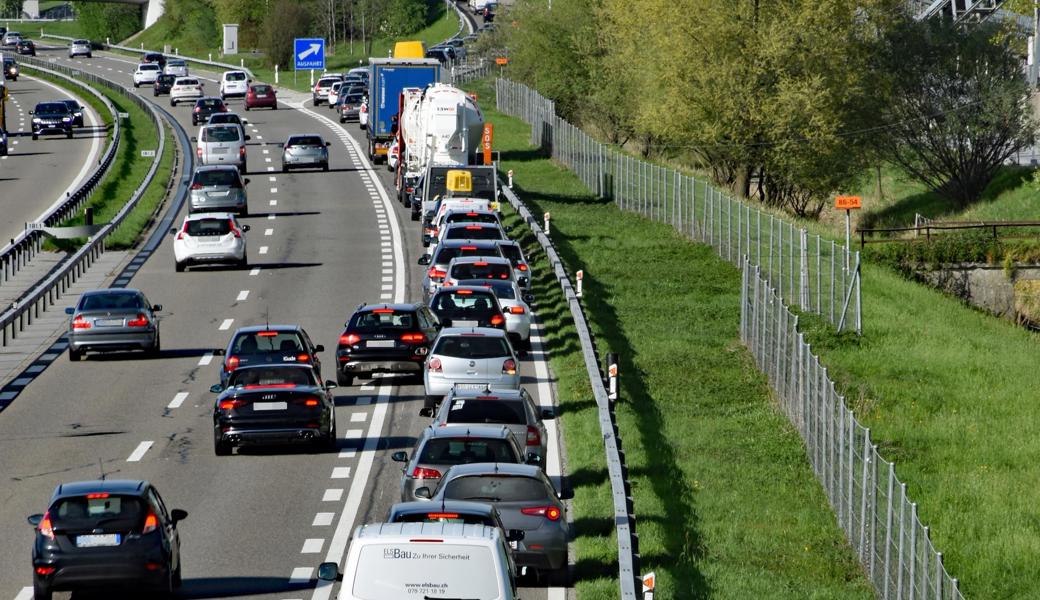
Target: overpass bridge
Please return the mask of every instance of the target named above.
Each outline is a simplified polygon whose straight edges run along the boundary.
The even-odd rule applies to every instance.
[[[143,26],[146,28],[154,24],[163,13],[164,9],[165,0],[78,0],[81,2],[101,2],[127,4],[142,5],[146,7],[143,13]],[[23,4],[23,15],[29,18],[40,18],[39,0],[25,0]]]

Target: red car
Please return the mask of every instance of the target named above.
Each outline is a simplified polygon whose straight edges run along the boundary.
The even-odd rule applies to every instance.
[[[277,110],[278,106],[277,103],[276,92],[272,86],[265,84],[253,84],[249,86],[246,96],[244,104],[247,111],[253,108],[258,108],[265,107]]]

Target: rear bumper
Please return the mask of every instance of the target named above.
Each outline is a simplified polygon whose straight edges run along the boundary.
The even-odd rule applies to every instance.
[[[228,442],[238,446],[251,445],[309,443],[313,442],[328,434],[328,428],[297,427],[265,428],[253,426],[238,428],[232,425],[225,431],[222,426],[219,436],[221,441]]]
[[[137,333],[124,332],[102,333],[82,334],[68,333],[69,347],[79,350],[114,351],[132,349],[149,349],[154,346],[156,330]]]
[[[243,247],[236,250],[224,252],[194,252],[181,254],[175,253],[175,260],[180,263],[189,265],[208,264],[221,264],[236,263],[242,261],[245,256],[245,248]]]
[[[432,396],[445,396],[451,391],[453,384],[472,385],[485,385],[489,387],[501,389],[518,389],[520,384],[520,375],[506,375],[467,379],[445,377],[444,375],[426,371],[424,376],[425,394]]]
[[[426,355],[421,356],[393,358],[352,358],[347,362],[340,362],[340,369],[342,373],[349,375],[367,373],[394,373],[405,372],[414,373],[422,371]]]
[[[56,567],[55,571],[49,575],[43,576],[33,575],[37,580],[54,590],[63,591],[82,588],[145,587],[162,589],[169,580],[169,565],[157,550],[128,558],[120,557],[75,557],[68,555],[52,556],[47,559],[33,559],[33,567]],[[148,568],[149,563],[153,569]]]

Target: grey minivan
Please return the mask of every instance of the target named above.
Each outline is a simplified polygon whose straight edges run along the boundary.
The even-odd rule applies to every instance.
[[[246,141],[250,140],[250,135],[243,135],[241,126],[233,124],[223,124],[221,125],[205,125],[200,127],[197,137],[193,137],[192,141],[197,143],[196,152],[200,164],[205,165],[225,164],[236,166],[240,172],[245,173],[247,169]]]
[[[189,208],[189,213],[201,212],[226,211],[234,212],[241,216],[248,215],[248,204],[245,186],[250,182],[248,178],[243,179],[238,169],[231,165],[213,165],[197,167],[193,174],[190,187]]]

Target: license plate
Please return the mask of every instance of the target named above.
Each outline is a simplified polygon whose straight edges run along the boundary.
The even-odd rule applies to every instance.
[[[122,326],[123,324],[123,319],[98,319],[93,323],[97,326],[101,327]]]
[[[395,346],[395,341],[391,340],[371,340],[366,342],[366,347],[373,348],[391,348]]]
[[[259,94],[255,97],[260,98],[266,98],[267,96],[267,94]]]
[[[119,546],[120,542],[120,534],[95,534],[93,535],[80,535],[76,537],[76,546],[81,548],[94,547]]]
[[[478,322],[474,320],[452,320],[452,327],[474,327],[478,325]]]
[[[213,149],[213,153],[216,154],[225,154],[228,152],[228,148],[219,148],[219,147]]]
[[[457,389],[472,390],[482,390],[486,388],[488,384],[486,383],[459,383],[453,384]]]
[[[287,410],[287,402],[259,402],[253,404],[253,411],[264,411]]]

